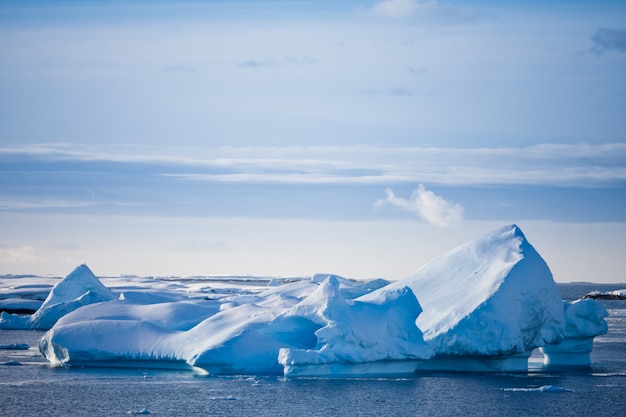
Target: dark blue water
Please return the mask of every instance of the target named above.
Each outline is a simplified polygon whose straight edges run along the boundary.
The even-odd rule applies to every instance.
[[[626,301],[603,301],[609,312],[609,334],[595,339],[591,368],[575,372],[556,372],[520,374],[474,374],[442,373],[422,374],[400,379],[288,379],[276,377],[205,377],[183,372],[134,369],[49,368],[35,347],[42,332],[28,331],[0,331],[0,344],[27,343],[33,348],[19,351],[0,349],[0,380],[0,416],[122,416],[143,411],[162,416],[451,416],[461,415],[482,416],[572,415],[599,416],[626,416]],[[593,290],[606,291],[623,287],[582,284],[559,285],[565,299],[575,299]]]

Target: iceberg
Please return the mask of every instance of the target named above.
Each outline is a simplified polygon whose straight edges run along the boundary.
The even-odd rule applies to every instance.
[[[561,298],[548,266],[516,225],[509,225],[458,247],[430,261],[411,276],[390,286],[395,288],[406,286],[411,288],[422,306],[423,311],[416,320],[417,326],[423,331],[425,340],[437,354],[431,361],[420,363],[420,370],[526,371],[528,358],[534,348],[559,342],[564,338],[565,322]]]
[[[100,282],[87,265],[83,264],[76,268],[68,275],[54,286],[40,307],[31,315],[14,314],[2,312],[0,316],[0,328],[7,329],[30,329],[45,330],[49,329],[63,316],[85,305],[113,300],[116,296]]]
[[[424,342],[414,322],[420,311],[419,304],[408,287],[371,298],[346,299],[343,294],[354,294],[361,287],[331,274],[322,281],[294,282],[267,289],[255,295],[232,296],[216,300],[192,300],[151,304],[140,298],[140,304],[130,297],[84,307],[65,316],[39,340],[39,350],[53,365],[67,364],[101,366],[152,366],[175,368],[198,369],[213,374],[299,374],[305,365],[334,365],[338,363],[359,364],[373,362],[387,363],[430,358],[433,353]],[[379,373],[383,373],[384,366],[379,364]]]
[[[544,352],[546,365],[582,363],[589,360],[593,337],[606,331],[605,311],[594,299],[565,304],[561,299],[548,266],[516,225],[510,225],[460,246],[430,261],[408,278],[394,283],[379,279],[364,283],[329,274],[317,274],[308,280],[272,280],[239,290],[219,288],[188,294],[183,286],[149,290],[128,286],[116,295],[107,289],[83,264],[55,287],[33,319],[39,326],[52,326],[39,341],[39,350],[53,365],[119,366],[188,369],[210,374],[269,374],[293,377],[313,376],[334,377],[374,376],[409,374],[426,370],[463,371],[527,371],[529,354],[537,347]],[[583,340],[583,349],[576,344]]]

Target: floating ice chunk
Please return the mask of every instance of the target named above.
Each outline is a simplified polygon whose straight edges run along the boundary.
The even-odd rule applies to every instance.
[[[548,367],[577,366],[587,366],[591,364],[590,356],[593,346],[593,338],[599,335],[606,334],[608,330],[608,325],[605,319],[609,314],[601,303],[593,299],[582,299],[563,303],[566,324],[565,333],[565,339],[557,344],[546,345],[540,349],[544,356],[544,365]]]
[[[15,343],[11,344],[0,344],[0,349],[7,350],[28,350],[30,346],[28,344],[22,343]]]
[[[606,292],[593,291],[582,298],[602,299],[609,300],[626,300],[626,289],[620,289],[622,290],[617,290]]]
[[[63,316],[85,305],[112,300],[116,297],[109,289],[104,286],[87,266],[83,264],[74,269],[71,273],[54,286],[41,306],[35,313],[29,316],[1,313],[0,318],[0,328],[23,329],[36,329],[45,330],[49,329]]]
[[[516,392],[542,392],[557,393],[570,392],[572,391],[566,388],[550,385],[543,385],[545,386],[536,387],[514,388],[504,388],[503,391]]]
[[[135,411],[128,411],[127,414],[134,415],[147,415],[152,413],[146,408],[143,408],[143,409]]]

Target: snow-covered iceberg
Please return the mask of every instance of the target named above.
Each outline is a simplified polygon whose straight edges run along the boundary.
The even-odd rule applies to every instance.
[[[54,286],[44,301],[34,314],[30,315],[13,314],[4,312],[0,315],[0,328],[7,329],[34,329],[45,330],[49,329],[63,316],[85,305],[113,300],[115,296],[108,288],[104,286],[87,266],[83,264],[76,268],[68,275]]]
[[[565,324],[562,301],[548,266],[516,225],[510,225],[460,246],[430,261],[411,276],[390,286],[396,288],[407,286],[413,290],[423,309],[416,322],[424,334],[424,338],[437,355],[433,360],[421,364],[420,369],[469,370],[527,370],[527,359],[534,348],[547,344],[560,342],[564,338]]]
[[[281,374],[285,367],[297,373],[298,366],[311,364],[333,366],[338,363],[353,364],[428,359],[433,355],[414,323],[421,307],[409,288],[387,292],[373,298],[347,299],[342,295],[358,292],[361,287],[331,275],[320,283],[315,280],[272,287],[256,295],[233,296],[214,301],[204,299],[146,304],[146,300],[126,296],[114,301],[92,305],[66,315],[39,340],[40,351],[54,364],[106,365],[117,366],[122,365],[145,366],[149,362],[160,367],[199,368],[218,374],[252,373],[257,374]],[[379,364],[377,373],[398,373],[385,369],[384,364]]]
[[[404,374],[424,370],[483,371],[526,371],[531,350],[541,346],[552,364],[576,347],[567,342],[584,337],[590,350],[592,338],[607,329],[602,312],[592,300],[568,304],[562,301],[547,265],[516,225],[510,225],[461,246],[429,262],[408,278],[391,284],[381,279],[365,284],[333,275],[319,274],[308,280],[285,281],[271,280],[269,285],[250,290],[210,292],[210,296],[163,290],[151,291],[129,288],[117,294],[90,290],[102,295],[100,302],[76,308],[57,308],[56,323],[39,341],[40,351],[51,363],[110,366],[147,366],[198,369],[214,374],[284,374],[288,376],[350,376]],[[69,305],[75,300],[85,298],[84,281],[65,279],[77,289],[67,289],[64,296],[49,305]]]

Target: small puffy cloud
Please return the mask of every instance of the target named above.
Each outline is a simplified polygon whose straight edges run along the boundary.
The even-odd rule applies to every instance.
[[[597,31],[590,37],[594,44],[592,51],[598,54],[600,54],[606,51],[614,51],[626,53],[626,30],[610,29],[604,28]]]
[[[397,207],[414,214],[432,224],[442,227],[447,227],[459,223],[463,218],[463,209],[461,205],[449,202],[440,196],[431,191],[427,190],[421,183],[417,189],[413,190],[411,197],[409,200],[396,196],[392,190],[388,188],[385,191],[387,195],[385,199],[380,199],[374,205],[379,208],[387,204]]]

